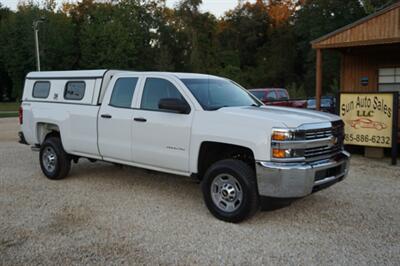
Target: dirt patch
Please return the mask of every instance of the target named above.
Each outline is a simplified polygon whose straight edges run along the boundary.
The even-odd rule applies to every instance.
[[[45,231],[51,234],[56,234],[65,235],[71,232],[76,231],[80,229],[86,224],[90,223],[90,220],[96,218],[96,215],[87,207],[81,206],[77,207],[69,206],[64,206],[53,213],[51,215],[48,219],[48,223],[41,227],[40,226],[40,231]]]

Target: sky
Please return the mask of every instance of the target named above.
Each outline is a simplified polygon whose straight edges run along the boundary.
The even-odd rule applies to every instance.
[[[202,3],[201,10],[204,11],[208,11],[212,13],[216,16],[218,17],[222,15],[228,10],[232,9],[237,5],[238,1],[236,0],[203,0],[203,5]],[[1,4],[14,10],[16,10],[16,7],[19,1],[20,0],[0,0]],[[167,0],[167,5],[171,7],[172,7],[178,2],[180,1],[177,0]],[[69,2],[75,2],[75,0],[66,0]],[[64,1],[62,0],[55,0],[60,3]],[[249,2],[254,2],[254,0],[250,0]]]

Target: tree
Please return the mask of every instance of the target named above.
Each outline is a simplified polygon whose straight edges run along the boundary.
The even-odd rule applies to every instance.
[[[305,88],[308,95],[314,95],[315,81],[315,51],[311,49],[310,42],[313,40],[359,19],[365,15],[364,9],[358,0],[349,0],[344,2],[340,1],[324,0],[308,0],[303,3],[301,7],[296,13],[293,21],[297,38],[297,64],[296,69],[298,69],[299,75],[303,77],[303,83],[306,84]],[[329,90],[331,84],[339,79],[339,64],[340,60],[339,55],[328,51],[324,53],[324,65],[323,69],[324,81],[323,87],[325,92]]]
[[[6,63],[5,59],[6,60],[4,52],[4,47],[0,47],[0,101],[5,100],[10,98],[12,94],[12,82],[7,72]],[[10,9],[3,7],[1,3],[0,4],[0,44],[3,45],[5,40],[8,36],[9,32],[8,32],[6,27],[5,26],[10,18],[13,14]]]
[[[19,6],[17,11],[12,11],[0,6],[0,94],[4,94],[5,87],[13,86],[12,92],[8,89],[6,94],[20,97],[25,75],[30,71],[35,70],[35,57],[32,21],[43,16],[48,20],[40,25],[39,38],[42,70],[54,70],[102,68],[199,72],[221,75],[235,80],[247,87],[289,87],[297,95],[314,94],[315,80],[315,52],[311,48],[310,41],[356,20],[382,6],[396,0],[351,0],[345,1],[323,0],[257,0],[252,3],[240,1],[238,6],[219,19],[207,12],[201,12],[200,7],[202,0],[181,0],[175,8],[168,8],[165,0],[134,0],[104,1],[86,0],[63,4],[60,10],[56,9],[55,0],[43,0],[39,6],[31,1]],[[337,54],[326,52],[324,56],[324,92],[337,88],[339,71],[339,58]]]
[[[361,0],[363,6],[366,13],[369,14],[373,13],[379,9],[383,8],[387,6],[396,2],[396,0]]]
[[[64,5],[63,10],[72,17],[76,27],[76,32],[80,54],[79,53],[78,68],[113,68],[143,70],[151,67],[153,63],[151,55],[152,51],[151,46],[151,37],[152,19],[146,5],[142,5],[141,1],[137,0],[125,0],[121,1],[116,4],[110,3],[96,3],[91,0],[85,0],[73,6]]]
[[[45,17],[47,21],[39,26],[39,35],[41,66],[43,70],[64,69],[71,69],[76,58],[76,52],[74,33],[74,27],[70,18],[64,14],[53,10],[50,0],[44,9],[31,3],[19,5],[17,12],[12,12],[0,20],[0,31],[2,38],[0,38],[0,55],[3,68],[12,81],[13,87],[11,95],[13,97],[20,98],[22,91],[24,80],[27,73],[36,69],[35,60],[35,53],[32,23],[39,18]]]

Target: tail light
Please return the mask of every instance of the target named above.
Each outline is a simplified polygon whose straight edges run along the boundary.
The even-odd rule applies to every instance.
[[[21,105],[19,108],[19,122],[22,126],[23,122],[23,109]]]

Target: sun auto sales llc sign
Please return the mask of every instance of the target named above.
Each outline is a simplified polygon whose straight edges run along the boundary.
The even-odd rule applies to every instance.
[[[394,113],[398,110],[394,108],[394,104],[395,93],[340,93],[340,115],[345,124],[345,144],[391,148],[392,144],[394,120]]]

